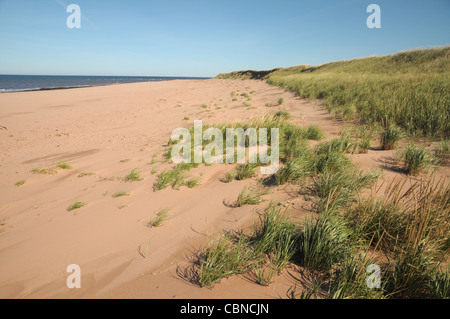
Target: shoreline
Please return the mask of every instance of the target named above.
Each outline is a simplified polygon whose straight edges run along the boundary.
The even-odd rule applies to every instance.
[[[156,82],[161,82],[179,80],[207,80],[213,78],[205,77],[160,77],[157,76],[153,77],[135,77],[138,78],[154,78],[153,80],[130,82],[107,83],[105,84],[94,84],[66,86],[50,87],[34,88],[12,89],[0,89],[0,94],[10,93],[29,92],[43,91],[64,90],[82,88],[95,87],[112,85],[127,84],[137,83]],[[26,75],[23,77],[49,77],[62,78],[66,77],[71,78],[78,77],[83,78],[87,78],[90,76],[32,76]],[[133,76],[126,76],[122,77],[118,76],[92,76],[92,78],[136,78]],[[10,75],[12,76],[16,76],[20,77],[20,75]]]

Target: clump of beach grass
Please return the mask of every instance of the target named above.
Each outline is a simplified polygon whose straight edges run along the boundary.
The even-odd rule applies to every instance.
[[[237,199],[232,206],[237,207],[241,207],[247,205],[257,205],[264,201],[263,200],[262,201],[261,196],[267,194],[267,190],[265,190],[262,188],[248,189],[246,185],[242,190]]]
[[[83,172],[78,175],[79,178],[87,176],[91,176],[95,174],[93,173]]]
[[[229,235],[223,235],[222,237],[209,243],[205,250],[197,256],[197,266],[196,275],[198,283],[202,287],[210,287],[223,279],[233,275],[246,273],[248,270],[251,262],[254,258],[254,254],[249,246],[247,241],[244,237],[240,237],[238,240],[234,240],[234,237]]]
[[[279,119],[288,120],[292,118],[290,117],[292,117],[290,113],[286,111],[279,111],[277,112],[273,115],[274,120],[275,119]]]
[[[334,264],[343,259],[348,252],[350,232],[346,230],[342,221],[332,218],[332,212],[328,211],[323,211],[317,219],[310,217],[305,219],[299,241],[299,253],[300,263],[305,267],[312,270],[318,270],[326,272],[331,270]]]
[[[372,142],[372,138],[370,136],[366,136],[359,141],[358,145],[358,149],[360,153],[367,154],[369,150],[371,147]]]
[[[126,196],[130,196],[128,195],[130,194],[125,191],[120,191],[115,193],[111,196],[114,198],[115,198]]]
[[[438,270],[433,273],[433,274],[429,276],[428,285],[429,294],[432,299],[450,299],[450,266],[447,265],[446,271],[442,272]]]
[[[70,211],[78,209],[83,207],[87,204],[86,203],[79,201],[77,201],[73,203],[67,208],[67,211]]]
[[[431,153],[430,153],[423,147],[417,145],[413,143],[409,143],[406,147],[403,154],[405,170],[408,174],[414,175],[419,173],[428,171],[429,167],[434,163],[434,159]]]
[[[170,210],[168,208],[164,208],[162,209],[156,213],[156,217],[148,223],[148,226],[151,227],[158,227],[162,225],[164,221],[165,221],[169,218],[169,214]]]
[[[227,172],[224,177],[223,181],[226,183],[230,183],[236,179],[236,173],[234,172]]]
[[[449,216],[450,212],[450,196],[449,185],[442,179],[438,181],[427,179],[415,181],[406,179],[392,181],[387,186],[384,199],[374,198],[364,199],[352,210],[344,216],[348,227],[366,241],[369,247],[375,245],[380,247],[387,258],[386,262],[381,266],[385,283],[383,294],[393,298],[414,298],[434,295],[435,284],[450,287],[450,283],[439,283],[433,282],[436,275],[441,278],[446,276],[437,274],[440,266],[446,257],[450,244],[449,234],[450,230]]]
[[[15,184],[15,186],[19,187],[25,184],[26,182],[26,180],[19,180],[21,181],[17,181]]]
[[[60,162],[56,165],[57,168],[64,169],[71,169],[72,167],[69,163],[62,161]]]
[[[136,168],[130,172],[130,173],[125,176],[124,180],[128,182],[132,182],[141,181],[142,179],[139,170]]]
[[[381,138],[382,149],[385,150],[392,150],[396,148],[399,140],[403,138],[404,134],[402,129],[396,125],[391,125],[386,128],[384,132],[382,133]]]
[[[248,163],[246,164],[242,164],[237,167],[236,171],[236,175],[235,175],[237,180],[244,180],[255,176],[256,174],[257,163]]]
[[[320,140],[325,137],[325,134],[321,128],[317,125],[311,125],[306,129],[305,134],[304,132],[306,138],[310,140]]]
[[[185,185],[189,188],[194,188],[200,185],[200,178],[196,177],[192,178],[184,182],[184,186]]]
[[[198,166],[198,164],[182,163],[176,165],[173,169],[166,169],[162,171],[159,175],[154,187],[155,190],[161,190],[167,188],[170,184],[174,189],[178,189],[181,186],[185,184],[185,180],[187,177],[186,172],[192,168]],[[191,180],[190,184],[193,185],[195,184],[194,180]]]
[[[48,168],[44,168],[39,167],[32,169],[32,173],[38,174],[49,175],[53,175],[58,173],[54,167]]]
[[[293,257],[297,248],[297,241],[299,234],[299,229],[286,215],[286,210],[282,211],[281,207],[276,206],[272,201],[264,211],[264,213],[260,218],[260,222],[254,225],[249,240],[256,254],[259,255],[263,254],[267,256],[274,269],[278,272],[282,270],[285,266]]]

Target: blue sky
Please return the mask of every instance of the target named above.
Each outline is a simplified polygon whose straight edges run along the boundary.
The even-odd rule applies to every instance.
[[[317,0],[313,1],[291,0],[151,0],[116,1],[109,0],[0,0],[0,74],[98,75],[214,76],[218,73],[244,69],[268,69],[303,64],[317,65],[327,62],[373,55],[385,55],[408,49],[421,47],[426,48],[450,44],[450,0]],[[366,24],[367,17],[366,8],[371,2],[381,6],[381,29],[369,29]],[[80,29],[69,29],[65,23],[69,15],[65,10],[70,3],[79,4],[82,13]]]

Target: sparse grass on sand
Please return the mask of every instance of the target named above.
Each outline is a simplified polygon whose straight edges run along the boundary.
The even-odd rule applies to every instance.
[[[83,207],[87,204],[86,203],[78,201],[77,201],[73,203],[66,209],[69,211],[75,210]]]
[[[417,145],[413,143],[409,143],[403,153],[403,155],[405,170],[408,174],[414,175],[423,172],[427,172],[429,168],[435,161],[432,154],[423,147]]]
[[[26,180],[19,180],[21,181],[17,181],[15,184],[15,186],[19,187],[25,184],[26,182]]]
[[[164,208],[157,212],[156,217],[147,224],[149,228],[150,227],[158,227],[162,225],[164,221],[168,219],[170,210],[168,208]]]
[[[111,196],[114,198],[122,197],[125,196],[129,196],[129,193],[128,193],[124,191],[120,191],[115,193]]]
[[[130,172],[130,173],[125,176],[124,180],[128,182],[132,182],[141,181],[142,179],[139,170],[136,168]]]
[[[83,177],[90,176],[94,175],[94,173],[82,172],[84,173],[80,173],[78,176],[79,178]]]
[[[62,161],[60,162],[56,165],[57,168],[64,169],[71,169],[72,167],[69,163]]]
[[[248,163],[246,164],[242,164],[238,166],[236,171],[236,175],[235,175],[237,180],[244,180],[255,176],[256,174],[257,163]]]
[[[291,114],[289,112],[285,111],[279,111],[275,113],[273,117],[275,118],[273,119],[279,119],[288,120],[292,118]]]
[[[184,183],[188,188],[194,188],[200,185],[200,178],[196,177],[195,177],[193,178],[192,178],[188,180]]]
[[[237,207],[241,207],[247,205],[257,205],[264,201],[263,200],[262,201],[261,196],[267,194],[267,190],[266,190],[262,188],[249,189],[245,186],[232,206]]]
[[[223,181],[226,183],[230,183],[236,179],[236,173],[232,172],[227,172],[224,177]]]
[[[44,168],[38,167],[33,169],[32,168],[32,172],[36,174],[51,175],[57,174],[57,172],[55,168],[54,167],[48,168]]]
[[[385,150],[391,150],[395,149],[399,140],[404,137],[404,135],[403,130],[399,127],[395,125],[389,125],[382,134],[381,136],[381,140],[382,148]]]
[[[182,163],[177,165],[172,169],[166,169],[162,171],[159,175],[154,187],[155,190],[161,190],[166,188],[170,185],[172,188],[177,189],[181,186],[186,185],[187,172],[193,167],[199,166],[196,164],[188,164]],[[190,179],[189,184],[193,187],[197,186],[200,180]]]

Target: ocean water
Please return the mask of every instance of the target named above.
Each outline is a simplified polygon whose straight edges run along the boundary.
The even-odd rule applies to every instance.
[[[26,75],[0,75],[0,93],[42,90],[63,89],[72,88],[105,85],[127,83],[163,81],[182,79],[205,79],[207,78],[191,77],[156,77],[150,76],[146,77],[126,76],[48,76]]]

